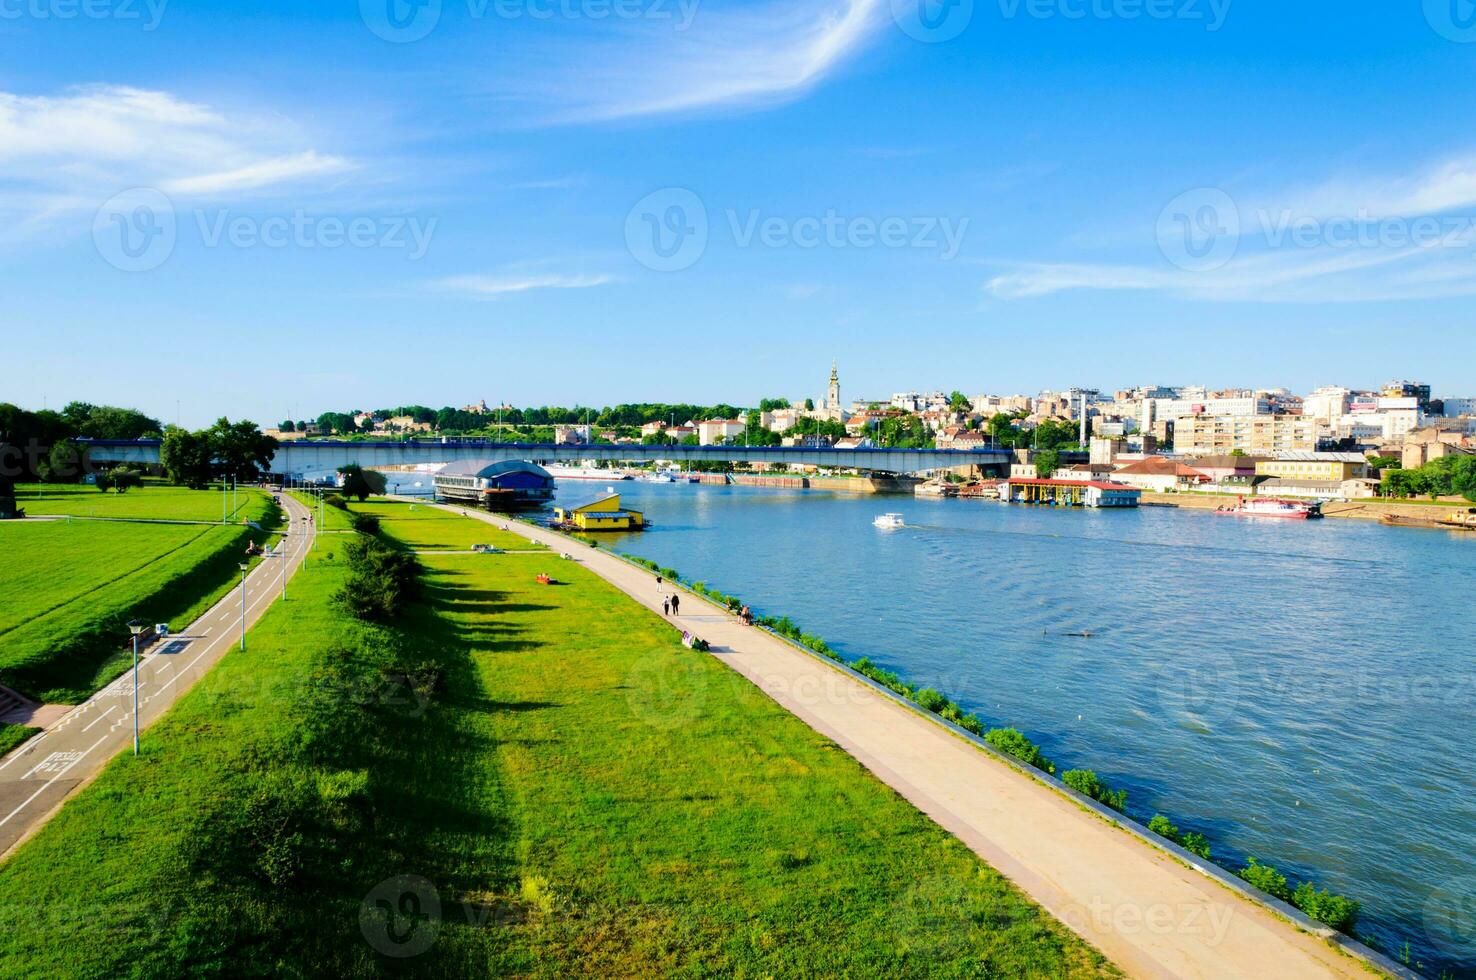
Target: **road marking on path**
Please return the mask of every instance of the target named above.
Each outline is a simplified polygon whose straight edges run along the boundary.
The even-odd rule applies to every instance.
[[[44,792],[105,740],[107,736],[103,736],[91,746],[79,754],[51,779],[2,819],[0,819],[1,828]]]
[[[101,714],[82,729],[84,733],[89,730],[100,722],[110,713],[115,710],[117,706],[113,705],[104,710]]]

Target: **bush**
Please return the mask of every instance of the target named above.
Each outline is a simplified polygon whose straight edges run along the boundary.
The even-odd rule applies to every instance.
[[[1205,835],[1195,832],[1185,832],[1179,839],[1180,845],[1186,850],[1205,860],[1210,860],[1211,852],[1209,841]]]
[[[1038,746],[1016,729],[1010,728],[990,729],[984,736],[985,741],[995,748],[1022,761],[1031,766],[1050,774],[1055,774],[1055,765],[1045,757]]]
[[[323,503],[327,506],[333,507],[342,510],[348,510],[348,505],[347,500],[339,494],[335,493],[331,493],[323,496]]]
[[[1351,933],[1356,923],[1361,907],[1359,902],[1317,888],[1311,882],[1302,882],[1291,896],[1291,903],[1313,919],[1345,933]]]
[[[351,575],[333,596],[353,617],[368,621],[387,621],[397,616],[406,602],[417,594],[421,567],[411,553],[390,549],[375,538],[359,536],[344,546],[344,553]]]
[[[350,518],[351,529],[358,533],[372,536],[379,534],[381,526],[379,517],[371,514],[357,513],[351,513]]]
[[[1147,826],[1150,831],[1170,840],[1177,840],[1179,829],[1167,818],[1160,814],[1156,814],[1149,822]]]
[[[1253,886],[1279,900],[1290,902],[1292,895],[1286,877],[1273,867],[1259,863],[1256,858],[1251,857],[1246,868],[1238,873],[1241,878]]]
[[[1062,781],[1069,787],[1119,812],[1124,810],[1127,796],[1126,791],[1112,789],[1100,781],[1093,770],[1069,770],[1062,775]]]

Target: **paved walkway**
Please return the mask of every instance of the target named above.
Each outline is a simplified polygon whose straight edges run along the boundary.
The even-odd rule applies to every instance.
[[[1068,796],[1020,773],[929,720],[765,632],[745,625],[689,593],[673,623],[710,641],[715,655],[821,734],[834,741],[1133,977],[1229,978],[1369,977],[1364,964],[1080,806]],[[660,613],[661,596],[652,573],[555,533],[488,514],[476,515],[574,558],[643,605]]]
[[[0,856],[6,856],[16,845],[45,823],[73,791],[96,775],[111,758],[133,745],[134,674],[131,669],[0,761]],[[183,632],[155,643],[140,657],[138,711],[141,730],[157,720],[226,653],[239,647],[243,616],[241,592],[239,585]],[[312,535],[303,531],[307,508],[285,494],[281,503],[292,523],[284,558],[261,561],[247,576],[244,617],[248,629],[281,594],[284,559],[288,581],[311,546]]]

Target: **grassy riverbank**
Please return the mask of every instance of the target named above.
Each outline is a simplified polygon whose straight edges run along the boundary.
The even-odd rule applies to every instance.
[[[205,610],[236,580],[237,564],[249,540],[264,542],[270,535],[241,525],[152,523],[128,521],[60,520],[40,522],[8,522],[0,526],[0,601],[0,682],[40,701],[76,704],[107,683],[124,668],[128,620],[172,623],[178,630]],[[131,491],[127,511],[154,519],[186,520],[199,511],[202,497],[219,503],[217,493],[150,488]],[[104,497],[109,507],[124,498],[88,490],[91,496],[73,495],[65,488],[50,501],[74,514],[90,509],[89,501]],[[242,513],[270,523],[277,508],[260,491],[243,492]]]
[[[292,600],[269,611],[242,654],[232,653],[146,737],[143,757],[121,757],[0,871],[0,972],[14,976],[156,974],[633,976],[672,973],[699,975],[1097,976],[1113,972],[1097,954],[843,752],[716,661],[684,650],[669,625],[582,568],[548,555],[426,555],[425,597],[391,627],[352,621],[330,598],[346,576],[341,559],[314,560],[294,583]],[[378,504],[384,536],[433,545],[455,521],[413,521],[407,505]],[[319,545],[325,559],[349,537],[334,534]],[[562,584],[536,585],[540,571]],[[385,909],[409,916],[389,924]]]

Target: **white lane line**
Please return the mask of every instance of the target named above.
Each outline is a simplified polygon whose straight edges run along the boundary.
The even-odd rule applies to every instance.
[[[107,738],[106,734],[68,764],[53,777],[0,821],[0,827],[7,823],[44,792],[54,783],[61,778]]]
[[[95,719],[83,728],[81,731],[85,733],[87,731],[103,720],[103,718],[116,709],[116,705],[109,707],[104,711]]]
[[[39,735],[33,736],[0,765],[0,770],[2,770],[23,756],[29,755],[42,738],[56,729],[48,729],[42,731]]]

